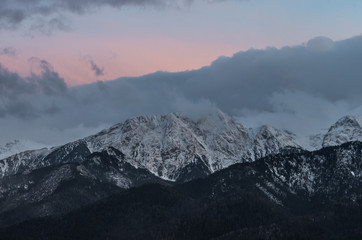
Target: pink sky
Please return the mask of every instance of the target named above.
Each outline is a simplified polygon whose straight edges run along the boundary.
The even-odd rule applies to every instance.
[[[208,65],[220,56],[230,56],[237,52],[253,48],[265,48],[269,46],[277,47],[298,45],[306,42],[311,38],[322,35],[337,40],[343,39],[360,34],[360,26],[362,18],[358,7],[362,7],[362,3],[356,1],[352,4],[344,4],[331,1],[325,2],[306,1],[294,2],[287,0],[274,1],[261,0],[257,1],[224,1],[212,4],[201,1],[196,1],[191,6],[180,9],[169,8],[165,9],[124,7],[120,10],[116,9],[104,8],[91,14],[77,15],[66,14],[71,25],[69,31],[54,31],[50,36],[34,33],[27,35],[26,31],[2,31],[2,37],[0,41],[0,49],[9,46],[16,48],[18,54],[14,57],[0,55],[0,63],[9,69],[17,72],[26,77],[31,72],[31,64],[27,61],[33,57],[48,61],[66,82],[71,86],[102,80],[111,80],[124,76],[138,76],[158,71],[168,71],[172,72],[196,69]],[[91,69],[89,60],[94,61],[100,68],[104,68],[104,75],[97,77]]]
[[[95,38],[90,39],[80,36],[76,40],[66,39],[58,39],[57,42],[46,42],[31,48],[24,47],[18,50],[19,54],[15,57],[2,56],[0,59],[9,70],[18,72],[23,76],[28,76],[31,70],[31,64],[27,61],[32,57],[36,57],[48,61],[54,68],[65,80],[70,85],[76,85],[93,82],[99,80],[112,80],[124,76],[138,76],[158,71],[166,71],[175,72],[196,69],[208,65],[220,56],[230,56],[236,52],[242,50],[239,46],[225,44],[192,42],[182,41],[175,39],[157,38],[157,37],[146,39],[128,39],[122,40]],[[96,77],[90,67],[89,59],[92,59],[99,67],[104,68],[104,76]]]

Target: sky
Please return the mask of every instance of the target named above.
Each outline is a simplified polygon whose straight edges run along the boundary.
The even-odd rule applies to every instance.
[[[0,62],[10,70],[15,71],[24,76],[30,75],[33,67],[28,59],[36,58],[48,61],[70,86],[93,82],[99,80],[111,80],[124,76],[139,76],[161,70],[173,72],[195,69],[208,65],[220,56],[231,56],[236,52],[253,48],[262,49],[270,46],[275,47],[292,46],[304,43],[315,36],[326,36],[334,40],[340,40],[360,34],[362,2],[357,0],[342,1],[338,0],[300,0],[296,1],[280,0],[273,1],[267,0],[228,0],[224,1],[190,0],[179,1],[153,0],[142,1],[138,0],[120,0],[114,1],[88,0],[82,1],[58,0],[2,0],[0,10],[0,48],[13,48],[16,54],[9,56],[3,53],[0,57]]]
[[[362,1],[322,0],[318,1],[306,0],[177,0],[85,0],[81,1],[63,0],[0,0],[0,143],[15,139],[23,138],[54,145],[83,137],[130,117],[147,114],[165,114],[171,112],[180,112],[195,118],[210,109],[219,108],[247,126],[267,124],[302,133],[328,126],[344,115],[350,114],[361,115],[362,101],[360,96],[362,56]]]

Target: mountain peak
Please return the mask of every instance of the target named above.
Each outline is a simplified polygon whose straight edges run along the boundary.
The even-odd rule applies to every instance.
[[[125,161],[134,166],[147,169],[156,175],[165,179],[176,180],[181,176],[189,178],[184,176],[191,165],[197,167],[201,173],[206,175],[217,170],[224,168],[238,162],[251,161],[271,153],[276,153],[287,146],[298,147],[286,134],[271,127],[264,127],[268,134],[259,134],[256,140],[254,134],[220,110],[211,111],[197,121],[176,113],[158,116],[142,116],[130,119],[86,139],[88,147],[91,152],[101,151],[106,147],[114,147],[125,154]]]
[[[339,119],[336,123],[331,126],[330,130],[341,126],[352,127],[357,128],[361,128],[361,124],[362,120],[359,116],[354,116],[348,115]]]
[[[323,147],[340,145],[346,142],[353,141],[362,140],[362,129],[361,124],[362,122],[360,117],[356,116],[346,116],[341,118],[338,121],[330,127],[326,135],[324,136],[322,145]]]

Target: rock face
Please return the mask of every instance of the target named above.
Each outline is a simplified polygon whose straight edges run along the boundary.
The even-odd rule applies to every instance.
[[[100,152],[109,147],[119,150],[125,157],[125,161],[137,168],[144,168],[157,176],[167,180],[178,181],[184,181],[205,176],[213,172],[224,168],[236,163],[253,161],[269,154],[276,154],[287,148],[301,148],[283,131],[266,126],[255,129],[247,129],[219,110],[208,115],[196,122],[186,117],[175,114],[170,114],[162,116],[143,116],[127,120],[97,134],[57,148],[26,152],[15,155],[0,161],[0,176],[5,176],[56,164],[71,162],[82,162],[90,153]]]

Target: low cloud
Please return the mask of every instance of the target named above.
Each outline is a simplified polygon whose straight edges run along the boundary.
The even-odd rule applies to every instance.
[[[316,37],[308,41],[306,46],[314,50],[321,51],[326,51],[330,50],[334,48],[334,41],[331,39],[327,37],[319,36],[321,37]]]
[[[121,78],[117,80],[67,88],[63,80],[46,61],[38,61],[41,71],[25,79],[0,67],[0,116],[1,122],[16,118],[26,126],[34,124],[46,129],[64,133],[78,126],[83,129],[89,129],[90,133],[101,126],[107,126],[138,115],[164,114],[172,112],[179,112],[195,119],[211,109],[218,108],[238,119],[247,126],[267,124],[301,133],[329,126],[340,117],[349,114],[362,114],[362,96],[360,92],[362,88],[362,36],[332,43],[327,39],[320,39],[316,42],[293,47],[285,47],[280,49],[270,48],[263,50],[252,50],[240,52],[231,57],[221,57],[208,66],[197,70],[175,73],[160,72],[136,78]],[[8,132],[6,125],[0,124],[0,132]]]

